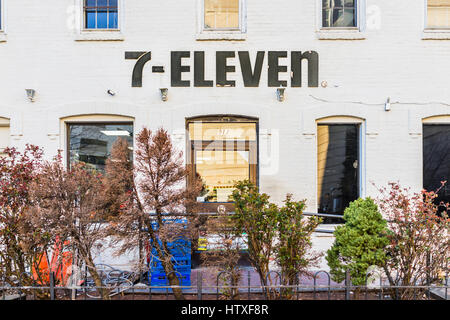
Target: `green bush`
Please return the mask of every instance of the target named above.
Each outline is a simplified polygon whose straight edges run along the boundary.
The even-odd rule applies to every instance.
[[[349,270],[353,285],[364,285],[368,267],[372,265],[379,266],[383,266],[386,260],[386,257],[384,248],[388,245],[387,230],[387,224],[378,210],[377,206],[371,198],[359,199],[351,203],[344,213],[345,224],[337,227],[334,233],[335,237],[335,241],[332,247],[327,252],[326,260],[327,260],[333,280],[339,282],[345,280],[345,271]]]

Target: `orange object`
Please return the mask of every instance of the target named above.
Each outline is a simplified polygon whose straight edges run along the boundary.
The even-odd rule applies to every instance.
[[[40,256],[38,265],[38,269],[37,271],[34,264],[32,267],[32,272],[33,278],[37,283],[38,284],[43,285],[47,285],[49,282],[49,265],[47,253],[44,250],[44,253]]]
[[[63,245],[59,240],[57,236],[55,243],[50,264],[49,262],[47,253],[44,251],[40,258],[37,271],[34,265],[32,269],[33,278],[38,284],[43,285],[49,283],[49,278],[50,272],[53,272],[55,276],[55,281],[61,285],[65,285],[71,274],[72,270],[73,257],[70,251],[63,251]],[[64,244],[66,246],[71,242],[67,241]]]

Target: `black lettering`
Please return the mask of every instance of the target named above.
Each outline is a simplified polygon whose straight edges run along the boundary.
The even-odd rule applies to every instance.
[[[195,52],[194,53],[194,87],[213,87],[213,81],[211,80],[205,80],[205,53],[202,51],[197,51]]]
[[[287,81],[282,80],[281,82],[279,79],[279,73],[282,72],[287,72],[287,66],[280,66],[279,63],[279,58],[286,58],[287,56],[287,52],[285,51],[270,51],[268,54],[268,62],[269,66],[268,71],[268,86],[271,87],[287,87]]]
[[[291,53],[291,68],[292,72],[291,81],[291,87],[302,87],[302,60],[307,58],[308,62],[308,87],[318,87],[319,67],[319,62],[318,53],[314,51],[309,51],[304,53],[297,51]]]
[[[249,53],[247,50],[238,52],[241,68],[244,84],[245,87],[257,87],[259,86],[262,69],[264,60],[265,52],[263,51],[258,51],[256,59],[254,71],[252,68]]]
[[[228,66],[227,63],[227,58],[234,58],[235,56],[235,52],[231,51],[219,51],[217,52],[216,53],[216,86],[228,86],[235,87],[235,81],[228,81],[227,78],[227,73],[231,72],[235,72],[235,66]]]
[[[172,51],[171,54],[171,87],[190,87],[190,80],[182,80],[182,72],[190,72],[190,66],[182,66],[182,58],[190,58],[190,51]]]
[[[132,87],[142,87],[143,69],[146,63],[151,60],[151,52],[145,52],[131,51],[129,52],[125,52],[125,59],[130,59],[137,60],[137,61],[134,67],[132,77]]]

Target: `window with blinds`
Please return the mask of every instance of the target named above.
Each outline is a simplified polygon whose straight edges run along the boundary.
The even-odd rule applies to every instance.
[[[450,0],[428,0],[427,5],[427,28],[450,28]]]
[[[204,30],[235,30],[240,29],[240,0],[204,0]]]

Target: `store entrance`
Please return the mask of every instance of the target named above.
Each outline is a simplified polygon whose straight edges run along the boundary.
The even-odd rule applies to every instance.
[[[318,199],[318,212],[321,213],[342,215],[344,211],[348,206],[350,202],[356,200],[359,196],[360,156],[359,146],[360,124],[318,124],[318,146],[318,181],[317,195]],[[323,222],[328,223],[341,223],[342,219],[327,219]]]
[[[438,191],[438,196],[435,200],[436,204],[446,203],[450,202],[450,128],[450,124],[428,124],[423,126],[423,187],[428,191],[437,191],[441,186],[441,181],[447,181],[447,184]],[[445,206],[441,205],[439,208],[440,213],[445,210]]]

